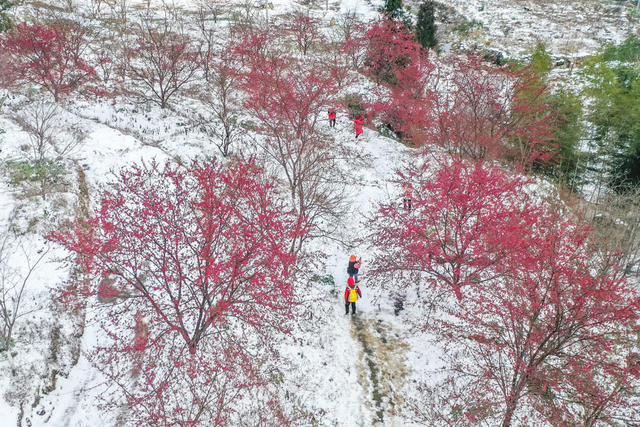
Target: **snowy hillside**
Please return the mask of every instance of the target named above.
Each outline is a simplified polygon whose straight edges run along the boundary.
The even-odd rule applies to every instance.
[[[443,8],[441,17],[449,30],[457,33],[454,38],[461,38],[463,44],[469,47],[477,45],[500,51],[506,56],[516,58],[531,52],[538,40],[545,43],[551,55],[560,58],[579,58],[592,54],[606,43],[620,43],[629,33],[638,31],[638,15],[627,2],[619,1],[602,2],[596,1],[532,1],[526,0],[506,1],[461,1],[454,0],[440,2],[454,10],[447,13],[448,8]],[[462,25],[465,21],[469,21],[468,30]]]
[[[387,36],[399,33],[379,23],[384,0],[231,0],[61,0],[41,2],[24,0],[8,9],[15,29],[0,35],[0,311],[3,319],[0,359],[0,426],[243,425],[400,426],[421,425],[496,425],[619,425],[638,425],[637,344],[627,332],[635,329],[638,299],[613,263],[600,264],[606,251],[592,251],[581,223],[573,221],[552,182],[523,173],[547,153],[533,143],[517,153],[531,165],[512,169],[513,151],[500,158],[498,143],[476,135],[487,129],[505,140],[543,140],[545,117],[508,126],[519,75],[465,59],[468,53],[495,51],[510,59],[528,59],[540,40],[554,60],[585,57],[638,31],[640,18],[627,3],[603,1],[440,1],[434,6],[441,54],[421,54],[408,38],[387,52]],[[519,371],[525,355],[510,365],[513,337],[494,326],[529,317],[573,322],[549,341],[559,347],[547,360],[525,368],[516,397],[495,384],[490,368]],[[362,258],[356,315],[345,314],[347,266],[352,253]],[[479,88],[476,121],[458,104],[470,87]],[[532,314],[517,303],[539,293]],[[381,65],[371,59],[375,41],[380,39]],[[421,2],[403,2],[413,20]],[[546,323],[527,332],[535,337],[554,327]],[[540,112],[542,104],[531,103],[517,111]],[[336,127],[330,127],[327,111],[337,108]],[[357,134],[356,113],[364,116],[363,134]],[[592,354],[594,360],[566,360],[577,354]],[[527,85],[522,99],[538,89]],[[501,297],[515,292],[512,305]]]

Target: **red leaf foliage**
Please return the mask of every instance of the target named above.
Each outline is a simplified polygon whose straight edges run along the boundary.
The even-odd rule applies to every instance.
[[[437,96],[436,92],[430,88],[430,81],[433,77],[432,72],[435,68],[428,58],[416,54],[410,64],[395,71],[396,84],[389,86],[384,93],[378,95],[378,101],[374,102],[371,106],[382,122],[386,126],[399,137],[406,141],[416,144],[424,143],[426,130],[432,128],[435,123],[435,100]]]
[[[116,180],[100,193],[100,208],[95,218],[66,232],[52,233],[49,238],[64,245],[87,276],[87,287],[77,290],[77,298],[89,301],[96,293],[102,302],[93,307],[109,339],[91,354],[93,362],[119,389],[130,408],[131,418],[143,424],[226,425],[245,408],[238,402],[243,392],[259,386],[260,390],[267,390],[270,374],[264,371],[265,363],[273,354],[271,346],[280,334],[287,332],[293,302],[289,271],[296,259],[287,249],[299,233],[295,216],[288,213],[278,198],[272,185],[264,182],[260,170],[252,163],[235,162],[225,166],[214,163],[196,161],[188,168],[170,165],[135,166],[119,173]],[[261,347],[250,346],[249,337],[260,340]],[[109,404],[117,405],[117,400],[109,400]]]
[[[525,69],[515,71],[508,67],[495,67],[472,57],[447,64],[438,59],[431,59],[428,52],[417,43],[401,22],[383,19],[374,23],[366,33],[367,45],[364,67],[376,80],[379,86],[378,100],[371,105],[384,125],[399,137],[416,145],[433,144],[445,147],[450,153],[462,158],[483,159],[508,159],[525,166],[548,161],[552,156],[552,117],[547,106],[541,101],[548,90],[537,74]]]
[[[614,260],[599,250],[587,227],[568,218],[561,207],[548,205],[529,196],[528,181],[487,164],[455,161],[441,166],[432,175],[426,167],[407,170],[401,180],[411,182],[414,188],[412,211],[399,211],[394,204],[384,205],[372,223],[374,244],[381,249],[375,264],[375,273],[382,283],[395,283],[393,291],[422,306],[415,326],[433,334],[442,350],[446,367],[437,374],[443,381],[423,387],[429,400],[442,402],[423,413],[426,419],[444,419],[465,425],[489,424],[506,426],[526,422],[527,416],[546,420],[553,424],[590,425],[613,418],[629,421],[639,415],[632,391],[638,384],[636,348],[638,294],[616,269]]]
[[[364,64],[364,68],[375,78],[378,83],[384,82],[391,83],[395,83],[396,79],[396,71],[408,65],[420,50],[420,46],[413,41],[413,35],[409,33],[401,22],[384,18],[374,23],[366,33],[366,39],[368,42]]]
[[[537,209],[522,190],[527,181],[521,177],[510,174],[497,167],[485,167],[480,163],[470,164],[455,160],[451,165],[443,166],[431,177],[426,165],[418,170],[413,170],[404,175],[403,182],[412,182],[414,214],[408,216],[398,211],[394,204],[382,206],[380,213],[383,220],[376,226],[375,244],[389,251],[377,260],[377,273],[393,273],[401,270],[420,272],[429,277],[431,282],[448,287],[461,301],[463,287],[494,278],[493,266],[501,264],[506,254],[505,242],[518,243],[511,238],[523,232],[523,228],[535,222]]]
[[[269,160],[276,165],[290,192],[290,200],[301,221],[300,225],[309,231],[306,236],[318,235],[326,232],[320,226],[321,221],[326,225],[332,224],[329,218],[337,216],[340,196],[332,185],[339,171],[335,159],[340,155],[331,138],[320,126],[321,120],[325,118],[328,106],[333,106],[338,84],[331,70],[307,57],[304,61],[291,57],[274,42],[275,33],[251,33],[246,35],[235,50],[246,66],[244,74],[244,88],[247,94],[244,105],[257,120],[257,130],[264,136],[260,143]],[[303,240],[299,239],[295,248],[296,252],[301,251]]]
[[[12,71],[20,82],[40,85],[52,94],[57,102],[62,96],[70,93],[89,81],[95,78],[96,74],[94,70],[83,58],[87,45],[86,30],[77,24],[69,22],[57,22],[49,25],[37,23],[33,24],[23,23],[17,25],[0,39],[0,47],[8,52],[11,57]]]
[[[540,101],[547,88],[540,80],[538,75],[527,70],[513,71],[507,67],[495,68],[475,58],[469,58],[455,62],[447,80],[448,90],[434,99],[436,122],[425,141],[445,147],[453,155],[475,159],[501,159],[508,158],[528,167],[534,162],[544,162],[552,156],[552,117],[547,106]]]
[[[371,106],[385,126],[401,138],[410,141],[423,140],[421,136],[426,128],[433,127],[435,91],[430,88],[430,82],[435,66],[429,59],[427,51],[414,41],[413,37],[401,23],[386,18],[375,23],[366,33],[368,44],[365,59],[365,67],[376,79],[378,83],[386,83],[376,100]]]

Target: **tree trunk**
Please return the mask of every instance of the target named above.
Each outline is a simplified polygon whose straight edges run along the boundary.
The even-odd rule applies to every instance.
[[[508,403],[506,412],[503,421],[501,425],[503,427],[509,427],[511,424],[512,418],[516,408],[516,404],[517,402],[516,400],[512,400],[512,401]]]
[[[509,395],[506,400],[507,408],[501,426],[504,427],[509,427],[511,424],[513,416],[517,407],[518,401],[520,397],[523,386],[526,380],[526,375],[523,379],[522,376],[519,381],[513,383],[511,391]]]
[[[12,351],[10,346],[11,344],[11,339],[13,324],[8,327],[7,333],[5,337],[4,347],[7,357],[9,364],[11,375],[14,376],[16,375],[16,371],[12,354]]]

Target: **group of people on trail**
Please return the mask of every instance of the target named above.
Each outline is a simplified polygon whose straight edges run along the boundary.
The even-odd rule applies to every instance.
[[[355,255],[350,255],[347,271],[349,277],[347,281],[347,285],[344,296],[345,302],[345,315],[349,314],[349,307],[351,307],[352,315],[354,315],[356,311],[356,301],[363,296],[357,284],[359,282],[358,273],[361,266],[361,259],[357,259]]]
[[[347,285],[344,292],[345,310],[345,315],[349,315],[349,308],[351,307],[352,315],[356,313],[356,303],[358,299],[362,297],[362,293],[357,284],[359,282],[358,273],[361,266],[361,259],[357,259],[356,255],[350,255],[347,271],[348,275]],[[412,197],[413,189],[411,184],[407,182],[403,186],[403,206],[406,211],[411,211],[412,205]],[[356,138],[363,133],[364,120],[358,113],[353,120]],[[328,110],[329,124],[330,127],[335,127],[337,114],[336,109],[333,107]]]
[[[354,124],[354,129],[356,134],[356,138],[363,133],[364,118],[357,114],[353,120]],[[336,109],[333,107],[328,110],[329,122],[329,127],[335,127],[337,114]]]
[[[413,189],[412,184],[406,181],[403,185],[403,208],[408,212],[412,211]],[[363,133],[364,119],[361,115],[357,114],[353,120],[354,124],[355,136],[356,139]],[[335,127],[336,123],[337,112],[335,107],[332,107],[328,110],[329,124],[330,127]],[[357,273],[355,282],[357,283]]]

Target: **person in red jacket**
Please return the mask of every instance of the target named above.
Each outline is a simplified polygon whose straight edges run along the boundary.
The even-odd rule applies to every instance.
[[[356,255],[352,255],[349,259],[348,267],[347,269],[347,273],[349,276],[354,278],[356,284],[359,282],[358,277],[358,273],[361,266],[361,259],[356,259]]]
[[[329,121],[330,127],[335,127],[336,121],[336,111],[333,107],[328,110]]]
[[[353,277],[349,277],[347,282],[347,286],[345,290],[345,315],[349,314],[349,307],[351,304],[352,311],[352,315],[354,315],[356,311],[356,301],[363,296],[359,288],[355,283]]]
[[[359,135],[363,133],[363,130],[364,120],[360,115],[356,115],[355,119],[354,120],[354,126],[356,134],[357,139]]]

